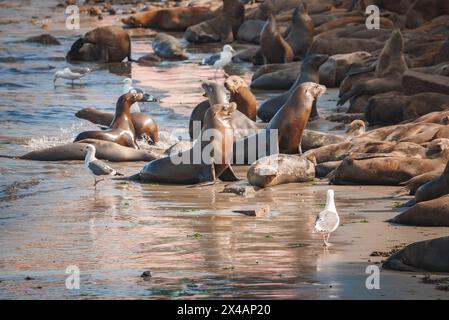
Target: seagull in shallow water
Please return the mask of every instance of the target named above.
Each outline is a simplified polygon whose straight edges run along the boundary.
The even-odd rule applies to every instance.
[[[215,69],[214,79],[216,79],[216,75],[218,71],[218,69],[223,68],[227,65],[232,61],[233,53],[237,52],[229,45],[224,45],[224,46],[222,50],[223,51],[218,54],[213,55],[207,58],[203,59],[202,64],[203,65],[208,65],[214,67]]]
[[[330,189],[327,192],[327,196],[325,209],[317,215],[315,223],[314,232],[322,234],[325,248],[330,245],[329,240],[330,234],[335,231],[339,227],[340,219],[335,206],[334,199],[334,190]]]
[[[85,167],[88,172],[94,177],[94,188],[100,182],[105,179],[96,180],[98,176],[123,176],[123,174],[117,172],[112,168],[103,162],[99,160],[95,157],[96,150],[94,146],[88,143],[84,149],[86,152],[85,163]]]
[[[54,75],[54,79],[53,82],[56,83],[57,79],[61,78],[64,79],[71,80],[73,86],[74,81],[79,79],[83,77],[92,71],[90,68],[82,67],[77,68],[73,67],[71,68],[66,68],[62,70],[56,71]]]

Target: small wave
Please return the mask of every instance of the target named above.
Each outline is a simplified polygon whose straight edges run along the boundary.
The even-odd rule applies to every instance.
[[[37,150],[56,146],[65,144],[72,143],[77,134],[82,130],[80,130],[83,126],[83,124],[75,124],[67,128],[59,128],[60,134],[55,136],[46,136],[46,135],[39,137],[32,138],[27,142],[26,146],[33,150]]]

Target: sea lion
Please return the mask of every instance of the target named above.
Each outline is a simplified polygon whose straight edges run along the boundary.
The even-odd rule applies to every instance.
[[[375,79],[371,79],[354,85],[348,92],[341,94],[337,105],[342,105],[351,98],[366,94],[371,95],[395,90],[402,91],[402,80],[404,72],[408,69],[403,53],[404,41],[402,34],[399,29],[395,29],[386,43],[380,54],[374,75]]]
[[[436,179],[440,177],[442,172],[437,170],[438,171],[433,171],[422,174],[415,177],[405,182],[400,184],[400,185],[404,185],[404,189],[397,192],[397,195],[415,195],[415,194],[419,187],[420,187],[428,182]]]
[[[135,131],[136,135],[138,139],[143,139],[150,138],[153,143],[158,143],[159,139],[158,127],[156,121],[151,117],[143,113],[137,112],[139,113],[131,113],[131,118]],[[99,111],[94,108],[83,108],[75,114],[76,117],[87,120],[95,124],[101,125],[109,128],[114,118],[114,114],[112,113],[103,112]]]
[[[302,152],[301,145],[304,129],[308,121],[312,107],[313,101],[326,91],[325,87],[315,83],[307,82],[298,86],[281,109],[266,126],[265,130],[261,130],[256,134],[248,136],[242,139],[236,140],[234,144],[233,163],[241,165],[246,164],[251,164],[258,159],[262,157],[278,153],[291,154],[297,154]]]
[[[442,111],[438,112],[433,112],[426,115],[420,117],[412,121],[414,123],[430,123],[448,125],[449,123],[449,111]],[[446,109],[448,108],[443,108]]]
[[[437,198],[441,197],[449,193],[449,162],[441,175],[437,178],[433,180],[426,183],[420,187],[418,189],[415,194],[415,199],[416,203],[427,201]]]
[[[241,112],[245,115],[251,120],[256,121],[256,116],[257,102],[255,97],[252,93],[243,79],[238,76],[229,76],[225,81],[224,85],[226,89],[230,92],[230,102],[235,102],[237,105],[237,110]]]
[[[261,20],[247,20],[243,22],[238,31],[237,38],[238,41],[246,42],[255,44],[259,44],[260,34],[262,29],[265,24],[265,21]]]
[[[444,0],[416,0],[409,8],[406,14],[405,19],[405,23],[406,27],[411,29],[419,27],[427,22],[440,15],[449,14],[449,3]]]
[[[75,41],[65,58],[69,61],[89,61],[112,62],[121,62],[128,57],[128,61],[132,61],[131,56],[131,42],[129,34],[122,28],[117,26],[102,26],[94,29],[88,32],[81,38]]]
[[[149,161],[160,158],[162,156],[163,150],[152,149],[148,150],[138,150],[131,148],[122,146],[116,143],[108,141],[93,139],[86,139],[77,142],[33,151],[19,157],[18,158],[20,159],[42,161],[60,161],[81,160],[85,160],[85,153],[84,149],[87,144],[95,145],[96,151],[96,157],[99,159],[115,162]]]
[[[300,73],[300,67],[302,63],[296,66],[291,63],[286,64],[276,64],[282,66],[286,65],[290,67],[284,68],[278,68],[280,69],[275,71],[266,73],[254,78],[251,83],[251,88],[261,90],[279,90],[286,91],[290,89],[293,84],[294,84]],[[268,65],[272,66],[273,64]]]
[[[313,40],[314,32],[314,27],[313,22],[311,18],[307,12],[307,7],[306,3],[301,3],[294,11],[293,13],[291,26],[288,34],[285,39],[290,46],[293,51],[294,58],[304,59],[309,48]]]
[[[140,92],[131,92],[121,96],[117,101],[115,115],[109,130],[101,131],[86,131],[79,134],[74,141],[78,141],[86,139],[95,139],[115,142],[121,145],[133,148],[138,150],[138,146],[136,142],[136,135],[133,123],[131,119],[130,108],[133,103],[140,102],[150,101],[150,95]]]
[[[237,37],[238,30],[243,22],[245,17],[244,3],[238,0],[223,0],[223,5],[221,10],[216,17],[211,19],[189,27],[184,34],[184,38],[191,43],[197,43],[216,42],[229,43],[233,42]]]
[[[312,82],[319,83],[319,69],[320,65],[326,61],[328,57],[327,55],[308,55],[301,65],[301,70],[297,77],[297,79],[288,91],[283,94],[270,99],[261,104],[261,105],[257,111],[257,115],[261,120],[265,122],[269,122],[300,84],[307,82]],[[311,114],[311,118],[316,118],[318,114],[316,106],[316,103],[313,104]]]
[[[323,146],[340,143],[348,141],[348,138],[343,136],[317,131],[312,130],[304,129],[302,136],[301,145],[302,150],[305,151],[318,148]]]
[[[261,65],[253,74],[251,80],[253,82],[262,76],[274,73],[278,71],[285,70],[291,70],[295,69],[294,74],[294,80],[289,84],[287,89],[289,89],[296,79],[298,74],[300,71],[300,69],[302,62],[296,61],[295,62],[283,64],[271,64]]]
[[[359,136],[365,133],[366,128],[365,123],[364,121],[360,120],[354,120],[348,125],[345,134],[346,136],[351,138]]]
[[[164,60],[188,60],[188,56],[175,37],[164,33],[158,33],[154,39],[152,43],[152,47],[155,54],[159,57]]]
[[[396,124],[404,120],[404,116],[403,115],[405,106],[407,101],[407,97],[402,92],[394,91],[389,92],[377,94],[370,97],[365,105],[364,112],[366,121],[372,126],[377,125]],[[353,104],[351,102],[351,107]]]
[[[134,14],[121,20],[125,24],[130,27],[137,27],[154,28],[166,30],[172,30],[183,31],[187,28],[207,20],[211,19],[215,16],[214,11],[207,7],[195,6],[188,6],[184,7],[162,8],[159,9],[150,10]]]
[[[397,185],[409,180],[413,177],[423,173],[443,169],[449,159],[449,149],[446,148],[432,158],[424,159],[400,156],[382,155],[371,154],[362,155],[354,154],[344,159],[342,163],[333,173],[330,181],[334,184],[352,184],[375,185]]]
[[[433,199],[430,199],[416,204],[406,210],[393,218],[388,220],[388,222],[405,225],[420,226],[443,227],[449,227],[449,196],[444,196]]]
[[[247,175],[248,182],[252,185],[257,187],[264,188],[286,183],[305,182],[312,181],[315,177],[315,167],[312,162],[296,155],[277,154],[261,158],[254,163],[253,163],[248,170]]]
[[[271,14],[261,32],[259,41],[262,55],[264,60],[264,64],[273,63],[289,63],[293,61],[293,53],[292,49],[280,33],[277,27],[275,19]]]
[[[214,183],[218,179],[229,181],[238,181],[231,168],[233,133],[230,123],[231,115],[237,108],[235,103],[229,104],[217,104],[210,107],[207,111],[204,117],[204,125],[201,135],[201,139],[198,139],[190,150],[184,152],[180,155],[173,155],[153,161],[144,166],[138,175],[138,179],[143,182],[153,182],[173,184],[193,184],[210,182]],[[214,133],[211,143],[210,129],[214,129]],[[199,163],[194,162],[195,157],[199,157]],[[188,159],[187,163],[181,160]]]
[[[383,264],[383,268],[404,271],[423,272],[421,271],[436,272],[449,272],[449,237],[443,237],[425,241],[416,242],[409,245],[400,251],[392,255]]]
[[[326,87],[312,82],[304,82],[297,87],[292,93],[286,102],[270,121],[266,127],[267,131],[272,130],[278,130],[279,153],[292,154],[302,153],[301,146],[302,134],[311,114],[313,102],[326,91]]]

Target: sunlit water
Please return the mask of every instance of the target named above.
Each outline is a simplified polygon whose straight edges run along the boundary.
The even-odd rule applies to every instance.
[[[283,186],[258,192],[245,197],[222,193],[224,184],[198,189],[177,186],[147,185],[116,181],[103,181],[95,192],[81,162],[38,162],[1,159],[0,166],[0,298],[209,298],[213,297],[294,298],[336,297],[320,291],[330,288],[316,276],[322,262],[339,256],[341,250],[338,245],[330,252],[323,252],[319,236],[311,233],[316,213],[322,208],[327,187],[321,183]],[[107,65],[81,64],[98,69],[74,86],[63,79],[54,86],[52,80],[54,71],[68,66],[64,59],[66,51],[77,37],[94,26],[116,23],[120,17],[105,16],[103,21],[83,16],[80,30],[68,31],[63,28],[63,10],[50,11],[51,1],[22,1],[17,3],[1,2],[0,63],[0,155],[19,155],[36,149],[70,142],[79,132],[97,127],[73,116],[80,108],[89,107],[112,112],[123,87],[119,82],[125,77],[131,77],[135,84],[161,99],[160,103],[144,104],[143,109],[155,118],[161,130],[169,134],[175,129],[186,130],[191,109],[203,100],[201,82],[213,78],[214,70],[197,65],[202,58],[220,50],[219,45],[187,46],[190,61],[144,66],[128,63]],[[343,221],[361,220],[356,208],[372,201],[376,191],[349,195],[344,187],[337,190],[337,204],[342,210]],[[62,46],[44,46],[22,42],[27,36],[45,33],[31,22],[33,15],[40,19],[48,15],[52,18],[48,31],[61,41]],[[151,30],[129,30],[133,36],[133,57],[137,58],[151,51]],[[76,265],[81,271],[81,290],[66,290],[66,267]],[[271,205],[271,216],[264,218],[248,217],[232,211],[265,204]],[[250,64],[234,64],[225,71],[231,74],[237,74],[249,81],[254,70]],[[114,163],[113,167],[126,174],[135,174],[145,163]],[[334,109],[335,89],[321,99],[320,109],[323,114]],[[321,121],[311,127],[327,130],[337,125]],[[258,92],[259,103],[274,93]],[[152,279],[145,279],[139,276],[146,270],[151,270]],[[238,168],[238,174],[245,179],[246,168]],[[334,240],[342,247],[343,243],[336,234]]]

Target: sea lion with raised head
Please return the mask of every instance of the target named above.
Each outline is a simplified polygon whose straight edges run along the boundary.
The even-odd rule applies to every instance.
[[[131,113],[131,118],[135,131],[137,139],[145,139],[150,138],[153,143],[157,143],[159,139],[158,127],[156,122],[153,118],[146,114],[138,112],[134,112],[136,113]],[[114,118],[114,113],[103,112],[99,111],[94,108],[84,108],[76,112],[75,116],[81,119],[84,119],[96,124],[107,127],[111,127],[110,126]]]
[[[229,104],[217,104],[210,107],[207,111],[204,117],[204,126],[201,132],[201,139],[197,140],[191,149],[183,152],[179,155],[173,155],[153,161],[144,166],[138,175],[138,179],[143,182],[152,182],[172,184],[184,184],[213,183],[218,179],[225,181],[238,181],[230,165],[232,157],[233,130],[230,123],[231,115],[237,108],[235,103]],[[196,157],[199,161],[195,162]]]
[[[275,63],[289,63],[293,61],[293,52],[291,47],[283,37],[277,27],[275,19],[273,15],[270,15],[261,32],[259,41],[262,55],[264,60],[264,64]]]
[[[433,272],[449,272],[449,237],[447,236],[430,240],[417,242],[411,244],[391,256],[383,263],[382,268],[391,269],[402,271],[407,271],[420,272],[424,271]]]
[[[248,87],[246,83],[243,79],[236,75],[228,77],[225,81],[224,86],[230,93],[230,102],[235,102],[237,105],[237,110],[241,112],[245,115],[251,120],[256,121],[256,115],[257,103],[256,99],[254,95]]]
[[[293,11],[292,22],[287,36],[285,39],[290,46],[293,51],[294,58],[304,59],[311,44],[313,40],[314,32],[314,27],[313,22],[311,18],[307,12],[307,3],[302,3]]]
[[[327,55],[309,55],[303,62],[299,73],[295,82],[288,91],[280,95],[270,99],[261,104],[261,105],[257,111],[257,115],[262,121],[269,122],[278,111],[284,104],[290,96],[297,88],[301,84],[306,82],[310,82],[319,83],[319,69],[320,65],[326,61],[328,57]],[[312,107],[311,118],[316,118],[318,114],[315,102]]]
[[[121,62],[128,57],[128,61],[132,61],[131,56],[131,42],[129,34],[123,28],[116,26],[102,26],[94,29],[88,32],[81,38],[75,41],[70,50],[66,56],[67,60],[72,61],[98,61],[107,63],[108,62]]]
[[[110,129],[103,131],[86,131],[81,133],[75,138],[74,142],[86,139],[96,139],[100,140],[111,141],[127,147],[138,149],[138,146],[136,142],[136,132],[131,117],[130,108],[133,103],[138,102],[152,101],[150,95],[142,92],[131,92],[121,96],[118,100],[116,106],[116,110],[114,118],[110,125]]]

